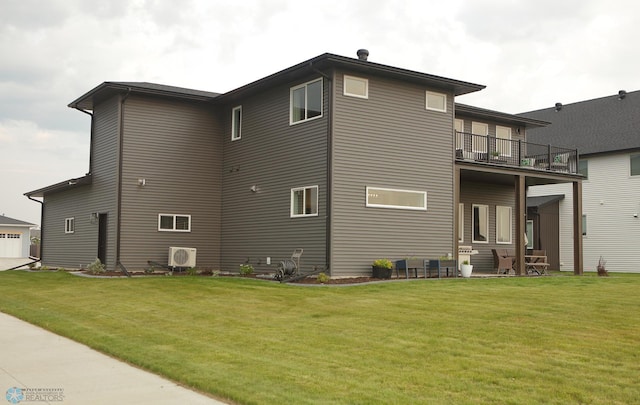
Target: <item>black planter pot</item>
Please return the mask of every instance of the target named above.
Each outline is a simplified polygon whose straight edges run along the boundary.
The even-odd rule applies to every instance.
[[[372,266],[372,277],[374,278],[383,279],[387,279],[391,278],[392,273],[392,269],[387,268],[383,267]]]

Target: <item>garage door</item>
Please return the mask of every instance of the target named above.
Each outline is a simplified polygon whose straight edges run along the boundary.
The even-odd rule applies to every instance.
[[[22,234],[16,233],[0,232],[0,257],[11,258],[17,258],[22,257]]]

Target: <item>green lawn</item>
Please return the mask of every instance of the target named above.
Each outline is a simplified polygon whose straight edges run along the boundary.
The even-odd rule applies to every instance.
[[[640,402],[640,275],[613,275],[608,278],[568,276],[477,279],[424,280],[343,287],[301,287],[247,279],[204,277],[171,277],[120,279],[86,279],[61,272],[0,272],[0,310],[187,385],[239,403],[336,403],[355,404],[378,403],[406,404],[415,403],[513,403],[586,403],[627,404]]]

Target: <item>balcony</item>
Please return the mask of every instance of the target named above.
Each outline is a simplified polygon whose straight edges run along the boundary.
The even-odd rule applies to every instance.
[[[563,173],[578,174],[578,153],[576,149],[569,149],[526,142],[521,140],[512,140],[455,131],[456,149],[456,160],[477,162],[487,164]]]

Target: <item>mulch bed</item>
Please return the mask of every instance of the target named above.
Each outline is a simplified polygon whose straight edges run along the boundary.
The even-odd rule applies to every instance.
[[[387,281],[390,279],[380,279],[361,276],[363,277],[341,278],[330,279],[324,283],[320,283],[315,277],[308,277],[291,282],[291,284],[314,284],[318,285],[322,284],[333,285],[366,283],[376,281]],[[151,276],[161,276],[182,277],[186,276],[197,277],[205,276],[210,277],[214,276],[214,271],[203,271],[196,274],[189,274],[187,271],[161,272],[130,271],[129,274],[134,277]],[[254,274],[242,276],[231,273],[217,273],[215,277],[239,277],[259,279],[270,281],[275,281],[266,274]],[[126,277],[125,273],[118,271],[108,271],[98,274],[92,274],[85,270],[78,272],[86,276],[101,277]]]

